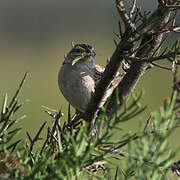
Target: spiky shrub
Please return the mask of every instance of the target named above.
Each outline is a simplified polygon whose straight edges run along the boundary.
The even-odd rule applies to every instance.
[[[1,111],[0,132],[0,154],[1,158],[0,165],[0,173],[2,179],[75,179],[148,179],[156,180],[163,179],[168,179],[171,173],[172,159],[175,155],[177,150],[173,150],[169,147],[168,138],[177,126],[179,116],[177,111],[180,105],[178,99],[180,94],[178,88],[174,88],[170,101],[165,101],[159,112],[155,112],[151,114],[144,127],[139,129],[136,133],[127,133],[120,128],[122,122],[129,121],[144,111],[145,107],[140,104],[142,93],[133,93],[120,112],[117,112],[115,118],[110,121],[106,115],[106,107],[103,107],[101,114],[98,117],[93,127],[89,128],[86,123],[79,118],[76,114],[72,116],[70,112],[70,105],[69,108],[67,122],[61,123],[62,113],[54,111],[48,108],[45,110],[52,118],[52,127],[47,127],[47,135],[41,148],[35,151],[34,146],[35,142],[41,140],[40,135],[46,124],[45,121],[33,139],[27,131],[27,136],[30,143],[26,143],[22,146],[17,146],[20,140],[12,143],[12,137],[16,135],[20,128],[12,128],[22,118],[14,119],[14,114],[24,103],[18,104],[16,98],[25,80],[26,74],[16,93],[9,105],[7,105],[7,94],[5,96]],[[114,130],[119,133],[117,140],[113,140],[113,136]],[[96,128],[96,138],[92,137],[92,133]],[[178,87],[178,82],[176,78],[176,87]],[[106,124],[105,128],[102,127]]]

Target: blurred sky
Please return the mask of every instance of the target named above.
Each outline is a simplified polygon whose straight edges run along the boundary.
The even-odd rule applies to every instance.
[[[55,109],[62,109],[66,116],[68,103],[64,99],[59,91],[57,83],[57,75],[62,62],[64,53],[69,51],[71,47],[71,40],[75,43],[79,42],[88,43],[95,47],[97,54],[97,62],[102,65],[106,64],[106,60],[111,56],[115,46],[113,40],[113,31],[118,32],[118,21],[119,17],[116,11],[114,0],[92,0],[90,1],[82,0],[14,0],[0,0],[0,84],[1,82],[0,96],[1,102],[6,91],[11,97],[18,86],[18,84],[26,71],[30,73],[28,79],[20,96],[20,100],[29,99],[32,101],[25,105],[24,109],[17,114],[18,116],[25,112],[28,117],[20,123],[23,127],[22,135],[27,130],[32,134],[37,131],[40,125],[46,120],[50,123],[48,116],[42,111],[41,104]],[[155,110],[162,104],[163,99],[170,95],[171,91],[171,85],[172,77],[170,72],[155,68],[146,73],[138,85],[137,89],[144,87],[145,93],[142,102],[149,105],[145,115],[141,117],[139,116],[136,121],[124,125],[127,129],[134,130],[134,127],[138,127],[139,120],[144,123],[148,116],[150,111]],[[156,0],[139,0],[138,5],[142,7],[142,11],[150,11],[157,6]],[[131,4],[130,0],[126,2],[127,8]],[[177,132],[174,136],[177,136]]]

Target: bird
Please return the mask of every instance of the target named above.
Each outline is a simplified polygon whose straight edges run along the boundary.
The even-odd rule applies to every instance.
[[[105,69],[106,68],[100,65],[96,64],[95,63],[95,58],[96,54],[94,49],[95,48],[88,44],[83,44],[77,43],[79,44],[72,45],[72,49],[68,52],[60,68],[58,75],[58,82],[59,88],[65,98],[76,110],[78,112],[84,113],[88,104],[89,103],[91,98],[95,91],[95,89],[97,85],[100,80],[103,73]],[[100,104],[101,108],[105,102],[110,95],[111,95],[113,91],[118,85],[122,78],[122,74],[121,76],[118,72],[115,77],[111,83],[110,84]]]

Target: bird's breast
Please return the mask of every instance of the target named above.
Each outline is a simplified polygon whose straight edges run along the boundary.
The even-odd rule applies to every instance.
[[[78,66],[78,67],[70,65],[71,64],[67,65],[66,64],[64,65],[63,65],[59,73],[58,79],[59,85],[59,87],[61,91],[64,96],[70,103],[73,106],[78,110],[82,112],[86,109],[86,107],[89,102],[95,87],[94,78],[93,80],[92,72],[84,67]]]

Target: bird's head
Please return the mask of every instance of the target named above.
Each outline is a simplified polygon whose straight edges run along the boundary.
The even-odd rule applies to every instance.
[[[65,59],[66,63],[71,63],[73,65],[78,62],[80,61],[84,62],[82,61],[89,61],[90,64],[92,60],[94,64],[95,59],[95,55],[96,55],[93,47],[87,44],[75,44],[67,55]]]

